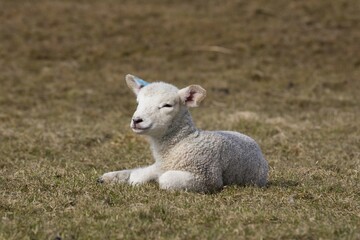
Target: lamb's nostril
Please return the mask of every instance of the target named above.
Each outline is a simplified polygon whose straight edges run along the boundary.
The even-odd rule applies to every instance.
[[[133,118],[133,123],[136,124],[143,122],[143,119],[139,117],[135,117],[137,118]]]

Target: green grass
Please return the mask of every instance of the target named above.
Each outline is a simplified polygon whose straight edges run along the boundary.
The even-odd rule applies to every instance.
[[[0,239],[306,239],[360,239],[360,30],[360,6],[357,0],[322,1],[178,1],[46,1],[0,1]],[[125,87],[124,76],[129,72],[150,81],[164,80],[181,87],[196,83],[209,90],[203,106],[192,111],[197,126],[204,129],[219,129],[240,131],[258,140],[271,168],[269,186],[264,188],[230,186],[218,193],[209,195],[160,190],[156,184],[133,187],[122,185],[101,185],[96,183],[96,178],[106,172],[151,164],[152,158],[145,140],[131,132],[128,125],[136,104],[131,91]],[[216,52],[211,46],[225,47],[228,51]]]

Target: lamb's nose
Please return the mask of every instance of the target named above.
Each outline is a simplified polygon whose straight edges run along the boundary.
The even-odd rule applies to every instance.
[[[133,118],[132,120],[134,124],[137,124],[143,122],[143,119],[139,117],[135,117],[137,118]]]

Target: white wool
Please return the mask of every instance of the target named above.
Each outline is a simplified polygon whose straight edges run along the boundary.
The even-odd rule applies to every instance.
[[[145,135],[149,140],[155,163],[149,167],[106,173],[100,178],[100,182],[126,182],[133,185],[142,184],[151,181],[158,181],[161,189],[184,190],[202,192],[212,192],[220,189],[225,185],[250,185],[265,186],[267,182],[268,170],[268,163],[264,158],[258,145],[252,138],[237,132],[227,131],[204,131],[197,129],[193,123],[188,107],[194,107],[199,105],[206,95],[206,91],[198,85],[193,85],[180,90],[174,86],[163,82],[148,83],[131,75],[127,75],[126,80],[128,85],[137,96],[138,106],[134,114],[130,125],[135,133]]]

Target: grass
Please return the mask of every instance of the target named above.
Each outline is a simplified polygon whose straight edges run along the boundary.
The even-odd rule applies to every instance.
[[[357,0],[321,1],[160,1],[58,1],[42,0],[34,2],[20,0],[10,1],[0,0],[0,7],[0,239],[263,239],[360,239],[360,109],[360,31],[360,6]],[[131,132],[127,124],[136,106],[131,91],[125,87],[124,77],[129,72],[150,81],[161,79],[182,87],[196,82],[208,90],[208,96],[202,107],[192,111],[197,126],[204,129],[222,129],[239,131],[251,136],[259,142],[271,167],[270,182],[266,189],[232,186],[212,195],[162,191],[154,184],[137,187],[122,185],[98,185],[96,179],[105,172],[150,164],[152,160],[146,141]]]

